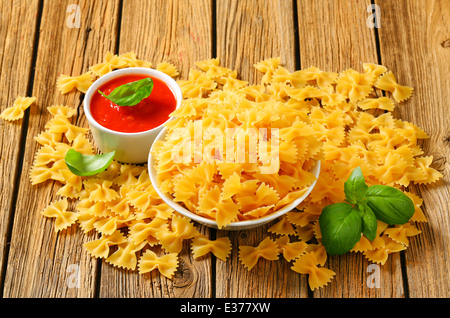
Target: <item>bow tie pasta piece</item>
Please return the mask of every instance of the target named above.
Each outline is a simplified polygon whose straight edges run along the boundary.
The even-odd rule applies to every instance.
[[[136,220],[130,223],[129,228],[129,238],[137,245],[146,242],[152,246],[158,243],[157,237],[157,233],[161,231],[167,231],[169,225],[167,220],[159,218],[154,218],[150,221],[143,219],[145,220]]]
[[[42,146],[47,145],[54,147],[56,144],[62,141],[63,135],[62,133],[51,133],[49,130],[45,130],[40,133],[34,137],[35,141],[42,145]]]
[[[157,232],[156,236],[160,243],[163,248],[169,253],[179,253],[182,249],[182,244],[183,240],[191,239],[198,234],[198,232],[193,223],[187,218],[178,214],[174,214],[169,224],[169,228]]]
[[[318,219],[318,216],[307,212],[305,211],[300,211],[295,210],[288,212],[286,215],[287,220],[292,224],[296,226],[300,226],[302,227]]]
[[[163,255],[159,257],[154,252],[150,250],[146,250],[140,259],[138,265],[139,269],[139,273],[144,274],[152,271],[158,269],[161,274],[166,277],[170,279],[172,278],[178,266],[178,258],[177,253],[171,253]]]
[[[241,262],[249,271],[253,268],[261,257],[270,260],[277,260],[280,258],[278,257],[279,251],[278,246],[276,242],[268,237],[261,241],[257,247],[249,246],[239,246],[239,251],[238,255]]]
[[[307,252],[308,244],[304,242],[300,241],[296,241],[290,242],[289,236],[285,235],[284,235],[275,240],[283,256],[287,261],[290,261],[297,258],[301,255]]]
[[[302,72],[305,79],[308,83],[311,83],[318,86],[319,88],[324,89],[328,89],[330,88],[332,84],[334,84],[338,76],[338,73],[334,72],[329,72],[323,71],[313,66],[306,69],[299,71]]]
[[[135,53],[133,52],[128,52],[118,56],[119,61],[123,63],[125,63],[126,67],[139,67],[150,68],[152,65],[152,63],[147,61],[143,60],[137,58]]]
[[[348,69],[341,72],[336,80],[336,91],[340,94],[345,96],[352,102],[357,102],[367,97],[373,90],[373,83],[375,79],[374,75],[367,73],[360,73],[353,69]]]
[[[67,118],[69,118],[75,115],[78,109],[64,105],[54,105],[47,107],[48,112],[54,116],[59,116],[57,115],[63,116]]]
[[[192,253],[194,258],[199,258],[209,253],[213,254],[218,258],[224,261],[227,259],[231,252],[232,245],[230,239],[227,237],[222,237],[215,240],[209,240],[206,236],[202,235],[198,235],[192,239],[191,246]]]
[[[336,273],[326,268],[316,266],[318,265],[318,263],[315,255],[313,252],[309,252],[300,256],[300,257],[296,259],[291,269],[299,273],[308,275],[308,280],[311,290],[315,290],[328,284],[335,275]]]
[[[380,97],[376,98],[367,98],[357,103],[357,104],[360,108],[364,110],[373,109],[380,109],[389,111],[393,111],[395,107],[394,103],[390,98],[386,97]]]
[[[415,222],[428,222],[426,217],[421,207],[423,203],[423,199],[413,193],[404,191],[404,192],[407,196],[411,198],[411,199],[414,203],[415,207],[415,212],[410,221]]]
[[[401,102],[411,97],[413,90],[411,87],[405,86],[398,84],[396,79],[392,71],[390,71],[380,76],[375,85],[375,87],[385,91],[389,91],[397,102]]]
[[[118,230],[110,235],[104,235],[99,239],[91,241],[85,243],[84,246],[88,253],[97,258],[102,258],[107,259],[110,253],[110,247],[116,245],[123,244],[127,242],[126,237]]]
[[[45,128],[49,130],[50,133],[62,133],[66,137],[69,142],[73,142],[79,134],[86,135],[88,132],[88,128],[81,127],[71,124],[69,120],[65,116],[61,115],[56,115],[46,124]]]
[[[294,226],[290,223],[286,216],[282,216],[277,223],[276,223],[270,227],[267,231],[278,235],[294,235],[296,234]]]
[[[109,202],[119,197],[119,194],[111,187],[113,183],[107,180],[103,180],[99,178],[92,178],[84,181],[84,186],[88,194],[88,200],[92,202]]]
[[[217,185],[215,187],[207,191],[203,194],[199,200],[197,210],[198,208],[198,214],[217,221],[219,229],[233,222],[238,221],[239,207],[231,198],[227,199],[221,199],[221,191]]]
[[[135,271],[138,260],[136,253],[143,249],[146,244],[146,241],[136,246],[133,241],[128,241],[118,246],[118,249],[107,258],[106,261],[114,266],[119,268],[123,268],[133,270]]]
[[[10,121],[14,121],[23,118],[26,109],[30,107],[36,100],[36,97],[25,97],[19,96],[14,101],[12,106],[8,107],[0,113],[0,117],[4,120]]]
[[[406,249],[406,246],[401,243],[396,242],[384,234],[380,239],[382,240],[382,244],[378,247],[363,252],[364,255],[369,261],[383,265],[384,265],[388,258],[388,255],[392,253],[399,252]]]
[[[75,175],[69,170],[63,170],[61,171],[63,178],[64,176],[64,182],[62,182],[66,184],[57,191],[57,195],[64,197],[73,199],[78,198],[76,199],[81,198],[82,194],[83,186],[83,182],[82,177]]]
[[[100,77],[116,69],[126,68],[128,66],[127,61],[127,59],[122,59],[118,56],[109,52],[107,52],[104,62],[96,64],[90,67],[90,70],[95,76]]]
[[[94,229],[99,233],[107,235],[110,235],[120,228],[123,227],[133,220],[134,220],[134,216],[129,216],[128,218],[124,218],[119,216],[114,216],[105,218],[99,220],[94,223],[93,224]]]
[[[240,89],[248,85],[250,83],[247,81],[243,81],[245,80],[238,79],[238,76],[237,71],[231,71],[226,74],[226,76],[221,76],[215,79],[215,80],[218,84],[222,85],[222,89],[223,91],[232,92],[236,90]]]
[[[78,217],[77,213],[69,211],[67,211],[68,205],[68,200],[65,198],[59,200],[52,203],[41,212],[41,214],[47,217],[51,218],[55,218],[55,231],[57,232],[66,229],[77,221]]]
[[[406,224],[399,225],[395,225],[395,227],[391,228],[387,228],[384,232],[387,236],[394,240],[395,242],[400,243],[406,246],[409,246],[409,242],[408,237],[414,236],[419,234],[422,232],[419,230],[413,225],[409,223],[404,223]]]
[[[369,73],[373,75],[376,78],[383,74],[387,71],[387,69],[386,67],[382,65],[378,65],[373,63],[363,63],[363,69],[365,73]]]
[[[164,62],[157,64],[156,70],[160,71],[168,75],[173,78],[178,76],[179,74],[179,73],[175,65],[172,64],[167,62]]]
[[[214,59],[210,59],[203,61],[195,62],[195,65],[199,67],[205,74],[208,78],[212,79],[216,79],[220,77],[226,76],[227,74],[231,72],[231,70],[224,67],[220,66],[220,60],[216,58],[212,58]]]
[[[272,58],[264,60],[255,64],[254,63],[254,68],[263,73],[264,74],[261,80],[262,85],[263,84],[267,84],[271,82],[273,75],[274,71],[277,69],[281,62],[281,58],[279,57],[275,57],[277,58]]]
[[[189,73],[187,80],[178,80],[177,82],[181,88],[182,94],[184,98],[202,98],[217,87],[217,83],[211,79],[203,72],[191,69]]]
[[[93,83],[93,74],[89,71],[78,76],[60,75],[57,80],[57,86],[61,93],[62,94],[66,94],[74,90],[77,90],[83,93],[86,93],[88,89]]]
[[[42,183],[48,180],[55,180],[63,183],[65,180],[64,176],[62,173],[63,170],[68,168],[67,167],[63,159],[55,161],[52,166],[48,167],[47,165],[43,166],[37,166],[33,165],[30,170],[29,176],[32,186],[37,184]]]

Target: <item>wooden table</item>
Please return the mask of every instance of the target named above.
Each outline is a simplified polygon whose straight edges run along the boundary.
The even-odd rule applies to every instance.
[[[425,1],[393,0],[269,0],[265,1],[243,0],[36,0],[19,1],[1,0],[0,5],[0,103],[2,111],[20,95],[37,97],[37,104],[27,110],[24,118],[14,123],[1,121],[0,186],[0,287],[2,297],[150,297],[208,297],[267,297],[282,298],[381,297],[450,297],[449,164],[450,4],[448,0]],[[414,87],[414,96],[396,109],[394,115],[418,125],[432,137],[422,144],[425,154],[434,156],[434,167],[443,173],[444,178],[431,186],[414,186],[410,189],[422,197],[428,222],[417,225],[423,233],[412,238],[409,248],[404,252],[392,254],[381,270],[381,286],[371,289],[367,283],[369,262],[360,254],[351,253],[338,257],[329,257],[326,265],[338,274],[326,287],[313,292],[308,289],[307,276],[292,272],[289,263],[260,260],[250,272],[239,263],[237,245],[257,245],[266,234],[267,226],[250,231],[220,232],[200,226],[201,231],[211,237],[230,236],[234,249],[226,263],[211,256],[194,261],[187,245],[181,256],[180,268],[172,281],[156,273],[145,275],[115,268],[106,263],[90,257],[83,248],[83,243],[96,238],[94,234],[84,234],[77,226],[58,233],[53,230],[53,221],[40,215],[41,210],[56,197],[57,185],[51,182],[32,187],[29,178],[29,171],[38,145],[33,138],[42,130],[50,115],[45,106],[63,104],[80,108],[75,122],[79,125],[87,125],[81,106],[83,95],[79,93],[61,95],[54,84],[59,73],[78,75],[88,70],[89,66],[101,62],[108,51],[118,54],[134,51],[139,58],[157,63],[165,61],[175,64],[184,78],[196,61],[218,56],[222,65],[237,70],[242,79],[252,82],[259,81],[262,75],[253,68],[253,64],[267,58],[280,56],[284,65],[291,71],[312,66],[325,70],[338,72],[350,67],[362,71],[362,62],[381,63],[393,71],[400,83]],[[70,285],[75,268],[79,274],[79,286]],[[76,8],[80,10],[80,21],[76,20]],[[373,26],[373,13],[377,15],[377,25]]]

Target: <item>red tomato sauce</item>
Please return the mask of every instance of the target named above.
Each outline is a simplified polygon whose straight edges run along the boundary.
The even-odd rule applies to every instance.
[[[147,75],[125,75],[120,77],[115,78],[101,86],[99,90],[108,95],[118,86],[146,78],[151,77],[154,84],[153,89],[150,95],[135,106],[119,106],[101,95],[96,91],[91,98],[90,110],[93,117],[100,125],[115,131],[132,133],[146,131],[161,125],[169,119],[169,114],[175,110],[176,106],[176,99],[170,87],[162,81]]]

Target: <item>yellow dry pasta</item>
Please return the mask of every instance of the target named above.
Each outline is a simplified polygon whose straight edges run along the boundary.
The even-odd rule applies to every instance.
[[[314,253],[310,252],[300,256],[294,263],[292,270],[302,274],[307,274],[310,288],[314,291],[316,289],[324,286],[329,283],[334,275],[335,277],[335,272],[326,268],[317,266],[319,264]]]
[[[192,239],[191,248],[194,258],[198,258],[210,253],[214,254],[218,258],[224,261],[226,260],[231,252],[232,245],[230,239],[227,237],[222,237],[215,240],[209,240],[206,236],[202,235],[198,235]]]
[[[239,252],[238,256],[243,265],[250,271],[256,264],[261,257],[268,260],[279,260],[279,255],[278,257],[279,251],[278,246],[276,242],[270,239],[270,237],[266,237],[264,240],[259,243],[257,247],[249,246],[239,246]]]
[[[0,113],[0,117],[4,120],[10,121],[14,121],[23,118],[26,109],[30,107],[30,105],[34,103],[36,101],[36,97],[26,97],[18,96],[14,101],[12,106],[8,107]]]
[[[64,198],[59,200],[52,203],[41,212],[44,216],[51,218],[55,218],[54,228],[56,232],[63,230],[74,224],[77,220],[78,216],[75,212],[67,211],[68,207],[68,200]]]
[[[71,76],[63,74],[58,76],[57,82],[57,86],[61,93],[62,94],[66,94],[74,90],[77,90],[83,93],[86,93],[88,89],[93,83],[93,74],[89,71],[78,76]]]
[[[316,160],[321,160],[321,171],[314,190],[301,204],[268,227],[270,236],[253,246],[238,246],[238,258],[243,267],[252,270],[261,258],[276,261],[282,253],[284,261],[292,262],[291,270],[308,276],[308,283],[312,290],[325,287],[336,274],[325,266],[328,254],[322,244],[318,219],[325,205],[344,201],[343,184],[353,169],[360,166],[368,184],[386,184],[400,188],[414,201],[416,212],[408,223],[398,226],[389,226],[378,220],[377,237],[371,242],[363,234],[352,250],[374,263],[385,264],[390,254],[405,250],[410,243],[408,238],[420,234],[415,222],[427,222],[420,197],[406,190],[410,184],[430,184],[442,178],[442,174],[432,167],[433,157],[425,155],[420,141],[429,138],[427,133],[413,124],[393,117],[394,101],[398,103],[410,97],[414,89],[398,84],[391,70],[382,65],[364,62],[362,72],[350,68],[337,73],[312,67],[291,72],[281,64],[279,56],[253,64],[262,75],[261,83],[251,83],[239,78],[237,71],[223,67],[217,58],[197,62],[186,79],[178,79],[183,92],[182,107],[172,113],[173,120],[165,124],[169,132],[165,141],[154,143],[161,188],[193,212],[217,221],[222,228],[231,222],[256,219],[268,215],[301,195],[315,179],[310,171]],[[199,233],[194,223],[177,213],[159,198],[149,179],[146,165],[131,165],[114,162],[104,172],[92,177],[81,177],[71,174],[62,158],[70,148],[92,155],[95,149],[89,139],[88,129],[74,125],[69,120],[77,110],[62,104],[46,107],[52,116],[35,140],[39,144],[30,173],[30,182],[35,185],[47,181],[61,183],[56,200],[43,209],[42,214],[55,220],[55,231],[61,231],[77,222],[84,233],[97,232],[101,238],[83,244],[84,248],[92,257],[101,258],[115,267],[137,270],[142,274],[158,270],[161,275],[172,279],[178,267],[178,258],[185,240],[189,240],[193,258],[198,259],[211,253],[225,261],[231,253],[231,243],[227,236],[212,240]],[[87,74],[96,78],[117,69],[136,66],[151,67],[152,63],[137,58],[133,51],[120,55],[107,53],[103,62],[92,66],[87,73],[71,77],[62,76],[59,81],[68,95],[74,89],[83,91],[89,83]],[[14,106],[3,112],[2,119],[20,118],[35,98],[18,98]],[[192,138],[197,129],[201,129],[205,137],[202,144],[184,140],[179,128],[185,128]],[[173,77],[179,75],[175,65],[164,62],[155,67]],[[256,150],[248,144],[238,144],[235,140],[256,138],[261,143]],[[235,131],[222,142],[217,137],[231,127]],[[69,199],[75,201],[75,211],[68,211]],[[279,135],[275,136],[265,128],[278,128]],[[278,153],[280,161],[272,165],[273,153]],[[87,79],[84,86],[74,80],[83,77]],[[374,115],[373,109],[385,110],[384,114]],[[189,147],[194,151],[187,156],[183,151]],[[381,97],[375,89],[388,93]],[[241,129],[254,130],[244,135]],[[177,150],[177,156],[172,157],[172,148]],[[174,162],[174,158],[192,160]],[[277,137],[278,143],[269,142]]]
[[[172,77],[176,77],[180,74],[179,73],[175,65],[172,64],[167,62],[164,62],[157,64],[156,69],[157,70],[162,72]]]
[[[178,259],[176,253],[171,253],[163,255],[159,257],[151,250],[147,250],[142,256],[139,261],[138,268],[139,266],[139,272],[142,274],[153,271],[153,270],[158,269],[161,274],[169,279],[173,277],[178,266]]]

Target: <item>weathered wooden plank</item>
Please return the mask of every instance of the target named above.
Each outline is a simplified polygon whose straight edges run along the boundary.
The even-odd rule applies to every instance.
[[[36,33],[36,24],[39,2],[35,1],[27,3],[20,2],[2,1],[0,5],[0,67],[1,71],[0,82],[0,89],[2,93],[0,97],[0,112],[12,105],[17,96],[27,96],[29,89],[29,79],[32,73],[32,65],[34,41]],[[20,168],[20,156],[23,119],[16,122],[9,122],[0,120],[0,174],[1,178],[0,189],[0,280],[2,282],[5,271],[7,247],[14,203],[15,180]],[[29,22],[24,25],[15,22],[20,19],[25,19]]]
[[[154,68],[161,62],[168,62],[174,64],[180,72],[180,78],[187,78],[189,69],[194,66],[194,62],[210,58],[212,51],[212,25],[211,0],[175,1],[160,0],[150,1],[125,0],[123,4],[120,34],[119,53],[135,52],[139,58],[152,62]],[[137,272],[119,270],[107,264],[102,264],[100,287],[100,297],[195,297],[199,298],[212,296],[211,264],[211,257],[207,257],[193,261],[189,243],[187,240],[179,257],[180,262],[177,272],[170,281],[156,271],[142,275]],[[199,226],[199,230],[208,235],[209,231]]]
[[[351,68],[362,72],[362,62],[378,63],[375,34],[374,29],[368,27],[366,23],[370,13],[366,10],[371,4],[370,0],[348,1],[304,1],[297,1],[299,29],[300,64],[303,69],[314,65],[322,70],[338,72]],[[400,258],[398,254],[391,254],[386,264],[380,268],[380,288],[369,288],[366,280],[371,278],[372,269],[368,267],[370,263],[361,254],[349,253],[342,256],[329,257],[325,266],[336,272],[336,277],[327,286],[314,292],[314,297],[403,297],[403,284],[401,270]]]
[[[46,106],[62,104],[77,108],[81,100],[80,94],[72,93],[62,96],[55,85],[58,74],[78,75],[87,71],[89,66],[102,60],[106,50],[115,50],[118,8],[118,1],[44,1],[41,23],[35,74],[32,95],[37,97],[37,105],[30,108],[30,116],[26,139],[26,144],[14,219],[11,242],[4,287],[4,297],[92,297],[95,291],[96,263],[83,249],[82,245],[86,241],[86,237],[78,227],[73,227],[58,233],[54,231],[54,220],[43,217],[40,213],[46,206],[56,198],[56,193],[60,185],[51,181],[32,187],[29,178],[29,172],[39,145],[32,139],[44,129],[44,125],[50,118],[50,113],[46,110]],[[79,28],[75,15],[73,4],[79,5],[80,19]]]
[[[296,68],[295,61],[295,40],[293,6],[292,1],[217,1],[216,13],[217,21],[217,56],[223,66],[236,70],[242,79],[254,84],[260,83],[262,74],[253,67],[254,64],[268,58],[280,57],[283,65],[292,71]],[[217,237],[229,236],[232,242],[233,248],[230,258],[225,262],[216,260],[216,297],[308,297],[308,289],[305,276],[297,274],[290,269],[291,264],[283,260],[275,261],[259,260],[257,265],[249,271],[241,263],[238,257],[239,246],[244,245],[256,246],[269,234],[267,230],[273,223],[256,229],[235,232],[229,231],[218,231]]]
[[[422,145],[425,155],[434,157],[434,167],[442,172],[444,178],[435,184],[415,186],[411,189],[424,199],[424,210],[429,223],[417,224],[422,233],[411,239],[410,245],[405,253],[406,269],[410,297],[450,297],[450,273],[449,253],[450,237],[449,198],[450,164],[449,129],[450,119],[448,109],[450,78],[450,45],[450,3],[446,1],[374,1],[379,6],[381,15],[379,32],[380,36],[380,49],[382,62],[392,70],[400,83],[414,87],[413,97],[401,104],[395,110],[395,115],[417,125],[426,131],[430,136]]]

